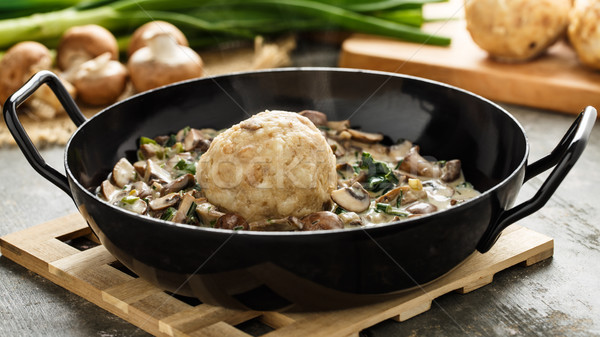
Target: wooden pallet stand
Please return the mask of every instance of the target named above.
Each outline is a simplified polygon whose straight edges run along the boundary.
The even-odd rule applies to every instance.
[[[401,297],[366,306],[333,311],[292,313],[282,312],[263,312],[232,310],[200,303],[193,303],[170,295],[123,269],[102,245],[91,244],[83,249],[72,244],[77,240],[96,240],[80,214],[71,214],[0,238],[0,251],[4,256],[148,332],[157,336],[250,336],[235,326],[256,318],[273,329],[263,336],[357,336],[360,331],[390,318],[403,321],[429,310],[434,299],[452,291],[467,293],[492,282],[495,273],[518,264],[528,266],[553,256],[553,239],[524,227],[513,225],[506,230],[492,249],[486,254],[475,253],[457,268],[445,276],[418,289],[407,292]]]

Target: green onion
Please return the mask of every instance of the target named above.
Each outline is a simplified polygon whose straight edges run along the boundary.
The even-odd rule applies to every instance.
[[[177,209],[173,207],[170,207],[165,210],[165,212],[161,215],[161,219],[164,220],[168,221],[171,220],[177,211]]]
[[[422,5],[439,0],[381,0],[377,1],[357,0],[202,0],[198,1],[176,0],[24,0],[20,1],[1,1],[0,6],[0,48],[7,48],[20,41],[31,40],[43,42],[50,46],[56,44],[65,30],[76,25],[97,24],[108,29],[116,35],[124,49],[128,37],[134,29],[147,22],[154,20],[164,20],[176,25],[187,35],[192,47],[205,46],[238,39],[252,39],[258,35],[270,36],[288,32],[334,30],[342,30],[386,36],[408,41],[438,45],[449,45],[450,38],[433,35],[420,30],[419,26],[423,22]]]
[[[131,205],[138,201],[140,198],[136,196],[128,195],[121,199],[121,203],[125,204],[129,204]]]
[[[399,216],[402,217],[406,217],[410,214],[397,208],[393,207],[389,204],[383,203],[377,203],[376,206],[376,211],[385,213],[391,215]]]
[[[177,143],[176,136],[175,134],[170,134],[169,139],[167,141],[164,146],[167,147],[171,147]]]
[[[192,224],[200,222],[199,221],[196,212],[197,204],[194,202],[192,202],[192,203],[186,214],[186,219],[188,224]]]
[[[349,212],[341,207],[337,206],[334,211],[334,213],[339,215],[340,214]]]
[[[153,144],[158,145],[156,141],[153,139],[146,137],[142,136],[140,139],[140,145],[149,144]]]
[[[401,190],[399,194],[396,199],[396,207],[400,207],[402,200],[404,192],[404,191]]]

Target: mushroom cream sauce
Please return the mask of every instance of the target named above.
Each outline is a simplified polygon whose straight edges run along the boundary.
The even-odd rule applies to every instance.
[[[397,144],[385,145],[383,135],[352,129],[348,120],[338,121],[328,121],[324,113],[306,109],[298,114],[307,118],[320,130],[336,157],[337,189],[331,192],[331,202],[321,210],[299,218],[290,216],[279,219],[265,219],[249,222],[238,214],[216,206],[208,201],[196,179],[196,164],[202,154],[206,152],[215,136],[222,132],[211,129],[184,128],[175,134],[158,136],[154,138],[141,137],[137,161],[133,163],[122,157],[107,178],[97,189],[97,195],[112,204],[140,214],[175,222],[200,226],[239,230],[273,231],[321,230],[370,226],[416,217],[450,208],[480,194],[464,177],[459,159],[441,160],[426,158],[419,153],[419,147],[409,141],[403,141]]]

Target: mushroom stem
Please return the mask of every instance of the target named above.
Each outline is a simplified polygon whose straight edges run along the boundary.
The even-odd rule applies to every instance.
[[[169,34],[165,33],[158,33],[148,39],[147,43],[155,57],[155,60],[164,63],[169,63],[173,62],[173,60],[179,58],[178,54],[181,50],[178,49],[178,45],[175,41]]]

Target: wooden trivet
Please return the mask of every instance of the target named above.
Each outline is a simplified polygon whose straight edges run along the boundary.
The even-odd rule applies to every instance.
[[[360,331],[390,318],[400,321],[406,320],[430,309],[433,299],[453,291],[467,293],[490,283],[495,273],[518,264],[528,266],[553,256],[554,239],[524,227],[513,225],[506,230],[492,249],[486,254],[475,253],[457,268],[445,276],[418,289],[408,292],[401,297],[366,306],[334,311],[297,313],[241,311],[190,302],[185,299],[172,296],[128,272],[98,243],[80,214],[71,214],[0,238],[0,252],[8,258],[152,334],[159,336],[250,336],[235,326],[256,319],[273,329],[263,336],[357,336]]]

